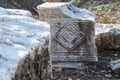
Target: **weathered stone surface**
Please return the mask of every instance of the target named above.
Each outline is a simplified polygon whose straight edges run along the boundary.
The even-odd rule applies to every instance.
[[[96,43],[98,50],[120,50],[120,24],[96,24],[95,28],[96,42]]]
[[[63,13],[60,8],[60,6],[62,6],[68,3],[51,3],[53,4],[49,3],[45,3],[41,5],[40,4],[37,8],[39,13],[39,20],[44,21],[45,21],[50,18],[71,18],[67,16],[63,14]]]
[[[97,57],[97,53],[95,45],[94,32],[94,22],[91,21],[87,19],[86,21],[85,15],[89,16],[87,15],[89,12],[90,11],[82,10],[82,11],[72,5],[68,3],[45,3],[41,5],[40,5],[37,7],[39,12],[39,19],[47,22],[50,23],[51,27],[51,31],[50,48],[50,54],[53,54],[50,56],[53,64],[56,64],[52,66],[55,67],[77,68],[81,69],[84,65],[81,62],[85,61],[84,62],[90,61],[93,62],[98,61]],[[68,14],[72,14],[73,15],[69,16],[68,15],[64,13],[67,9]],[[84,19],[82,18],[78,19],[77,15],[78,16],[83,16],[84,13]],[[86,11],[86,15],[85,13]],[[56,41],[58,42],[55,42]],[[53,63],[54,62],[56,63]]]
[[[51,60],[53,65],[51,66],[56,67],[60,67],[75,68],[82,69],[84,65],[80,63],[83,62],[94,62],[98,61],[97,54],[96,45],[95,47],[94,28],[94,22],[90,21],[82,21],[74,19],[60,18],[58,19],[48,19],[49,24],[50,22],[51,27],[51,31],[50,46],[49,51],[51,55],[50,56]]]
[[[113,71],[120,72],[120,58],[119,60],[111,61],[110,64]]]
[[[37,8],[39,13],[39,19],[44,21],[50,18],[69,18],[83,20],[89,20],[94,22],[95,20],[95,15],[91,12],[85,9],[78,8],[73,5],[70,3],[52,3],[48,2],[50,3],[45,3],[41,5],[40,4]]]
[[[48,42],[46,39],[46,42],[42,45],[40,45],[37,47],[32,51],[22,60],[21,61],[18,65],[17,69],[14,76],[13,80],[50,80],[51,73],[49,68],[50,68],[49,58],[48,47]]]

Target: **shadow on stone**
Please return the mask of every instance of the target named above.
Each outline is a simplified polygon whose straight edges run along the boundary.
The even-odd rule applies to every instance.
[[[22,60],[20,62],[18,65],[18,66],[13,79],[11,80],[50,80],[50,73],[49,69],[50,71],[49,67],[50,69],[49,60],[48,46],[48,42],[46,39],[46,42],[42,45],[40,45],[37,47],[32,51]]]

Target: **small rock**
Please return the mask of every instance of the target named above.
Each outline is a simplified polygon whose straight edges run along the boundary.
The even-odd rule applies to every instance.
[[[113,61],[110,62],[110,65],[113,71],[120,71],[120,58],[119,60]]]
[[[101,70],[101,73],[105,73],[105,70]]]
[[[112,55],[116,56],[114,57],[117,57],[119,55],[116,53]]]
[[[68,80],[72,80],[72,78],[68,78]]]
[[[113,76],[110,74],[106,74],[105,77],[110,78]]]
[[[60,68],[55,68],[56,73],[57,72],[61,72],[62,70],[62,68],[58,67]]]

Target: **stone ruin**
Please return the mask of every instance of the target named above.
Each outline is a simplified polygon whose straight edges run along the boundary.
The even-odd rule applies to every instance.
[[[40,5],[37,7],[39,12],[39,19],[43,21],[47,21],[50,25],[51,27],[51,31],[50,29],[51,34],[49,44],[49,46],[50,60],[52,64],[52,71],[54,67],[55,68],[71,68],[78,69],[82,70],[86,68],[85,63],[95,62],[98,61],[97,51],[96,48],[95,44],[95,40],[94,35],[95,37],[94,25],[94,21],[84,16],[86,15],[89,17],[87,14],[83,15],[85,18],[84,20],[83,17],[79,15],[78,19],[74,18],[73,18],[72,14],[71,16],[66,14],[63,9],[65,8],[65,7],[69,9],[69,7],[72,9],[71,5],[67,4],[69,3],[45,3],[41,5]],[[79,12],[79,10],[77,9],[75,7],[76,11],[78,10],[77,15]],[[80,19],[81,18],[83,19]]]
[[[67,4],[69,3],[45,3],[43,4],[38,6],[39,18],[42,21],[46,21],[50,24],[51,28],[51,35],[49,41],[50,42],[46,41],[43,45],[36,48],[31,52],[27,55],[25,59],[21,61],[17,68],[17,70],[15,73],[13,80],[52,80],[57,80],[56,77],[57,76],[58,78],[58,73],[57,75],[56,71],[61,71],[61,68],[68,69],[78,69],[82,70],[86,68],[86,64],[84,63],[90,63],[98,61],[97,52],[95,44],[94,35],[95,35],[94,30],[94,23],[92,20],[88,19],[86,20],[85,14],[82,14],[78,19],[74,18],[69,15],[69,16],[64,13],[64,8],[70,7],[70,9],[74,8],[74,6],[70,5]],[[76,11],[75,12],[79,13],[79,9],[77,9],[75,8]],[[85,20],[80,20],[79,18],[81,18],[83,19],[83,16],[84,16]],[[85,11],[84,9],[83,12]],[[48,46],[49,43],[49,48]],[[52,76],[51,74],[52,72]]]
[[[81,67],[81,62],[92,62],[97,61],[97,54],[95,44],[93,40],[94,40],[94,23],[93,23],[90,21],[81,21],[73,19],[68,19],[62,18],[64,19],[55,19],[51,20],[50,18],[51,30],[51,35],[49,51],[51,55],[50,56],[54,67],[58,67],[75,68],[81,69],[84,67]]]

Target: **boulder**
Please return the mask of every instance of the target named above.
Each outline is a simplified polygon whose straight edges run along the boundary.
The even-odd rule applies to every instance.
[[[99,51],[100,50],[120,50],[120,24],[96,24],[95,27],[95,33],[96,37],[95,35],[96,41],[96,45]]]

